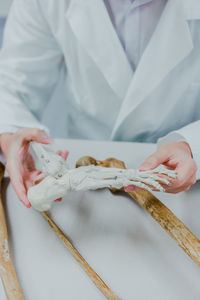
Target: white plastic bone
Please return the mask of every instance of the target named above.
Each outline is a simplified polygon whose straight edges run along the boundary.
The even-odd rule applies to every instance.
[[[49,145],[44,145],[36,142],[32,142],[31,145],[41,165],[41,169],[44,174],[46,175],[50,175],[54,176],[61,171],[62,171],[63,167],[65,170],[66,166],[66,163],[64,159],[53,151]]]
[[[165,192],[160,183],[170,184],[166,178],[159,177],[158,174],[163,174],[176,179],[176,172],[167,169],[162,165],[155,169],[150,171],[141,171],[130,169],[108,168],[93,165],[85,166],[75,169],[67,169],[66,164],[61,161],[62,163],[58,160],[58,163],[48,162],[48,167],[53,166],[51,170],[48,170],[44,165],[46,160],[41,157],[41,149],[37,148],[37,156],[43,160],[42,166],[44,171],[50,173],[40,183],[28,189],[28,199],[34,208],[40,211],[45,211],[50,209],[54,200],[64,196],[71,191],[77,191],[94,190],[102,188],[115,188],[119,189],[125,186],[134,185],[151,191],[154,189]],[[55,152],[51,157],[51,152],[48,152],[48,158],[50,161],[55,159]],[[42,154],[47,157],[46,153]]]

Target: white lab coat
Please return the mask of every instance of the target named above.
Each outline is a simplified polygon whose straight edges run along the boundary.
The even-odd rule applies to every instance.
[[[65,73],[66,98],[67,106],[65,130],[70,138],[78,138],[151,142],[156,142],[160,137],[165,136],[164,141],[181,137],[189,142],[195,159],[200,169],[200,112],[200,0],[168,0],[166,6],[156,29],[139,63],[137,69],[134,74],[110,20],[109,16],[102,0],[15,0],[11,10],[6,29],[3,49],[0,55],[0,128],[1,132],[12,130],[17,127],[32,127],[45,128],[39,121],[57,82],[61,71]]]

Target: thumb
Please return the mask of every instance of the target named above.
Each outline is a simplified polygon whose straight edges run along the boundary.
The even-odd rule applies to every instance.
[[[142,164],[139,169],[140,171],[144,171],[153,169],[157,167],[161,164],[162,164],[169,160],[167,159],[169,158],[167,153],[163,149],[159,149],[159,150],[147,158]]]

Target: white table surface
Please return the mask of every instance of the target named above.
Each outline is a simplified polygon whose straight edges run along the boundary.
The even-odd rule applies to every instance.
[[[72,193],[65,198],[62,203],[55,203],[51,213],[52,217],[70,238],[81,253],[107,284],[124,300],[200,300],[200,270],[193,262],[146,212],[137,205],[135,201],[125,195],[113,195],[107,190],[79,193]],[[105,299],[72,257],[40,214],[33,209],[27,209],[18,201],[10,184],[5,178],[4,185],[4,196],[6,213],[8,221],[9,240],[16,269],[19,276],[26,300],[101,300]],[[68,160],[70,167],[74,166],[77,159],[84,155],[91,155],[98,159],[104,159],[112,156],[125,161],[128,167],[137,168],[144,159],[155,150],[155,145],[149,144],[98,142],[67,140],[56,140],[54,149],[70,149],[70,155]],[[198,182],[189,192],[173,195],[157,193],[157,196],[200,238],[200,187]],[[2,288],[0,284],[0,299],[4,300]]]

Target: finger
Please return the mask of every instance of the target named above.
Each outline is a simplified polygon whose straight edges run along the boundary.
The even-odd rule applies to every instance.
[[[54,201],[56,202],[61,202],[62,200],[62,198],[59,198]]]
[[[24,170],[26,170],[28,172],[35,170],[36,170],[36,166],[35,161],[31,153],[27,151],[28,152],[24,152],[24,155],[21,156],[21,159],[23,163]]]
[[[173,189],[169,190],[171,189],[165,191],[166,193],[173,194],[177,194],[182,192],[187,191],[189,190],[191,186],[189,184],[188,186],[180,187],[182,188]]]
[[[147,158],[140,167],[139,169],[140,171],[144,171],[153,169],[166,162],[169,160],[169,155],[167,151],[164,150],[166,149],[159,149],[159,150]]]
[[[35,141],[40,143],[47,144],[51,143],[54,140],[48,136],[47,135],[45,132],[39,129],[35,128],[24,128],[19,130],[18,130],[17,134],[18,134],[23,142],[24,143],[28,143],[32,141]]]
[[[163,185],[164,188],[167,193],[172,193],[176,194],[177,193],[189,190],[193,184],[194,185],[196,182],[196,175],[192,175],[191,178],[190,178],[186,181],[185,185],[179,186],[177,187],[172,184],[171,186],[165,186]]]
[[[16,193],[20,201],[22,201],[24,205],[28,208],[32,207],[28,199],[26,189],[23,183],[21,176],[15,172],[13,172],[10,175],[11,182]]]
[[[190,161],[184,161],[186,162],[181,162],[177,167],[176,169],[177,173],[177,178],[174,183],[173,186],[174,187],[179,189],[179,188],[187,186],[189,181],[190,181],[190,178],[194,175],[193,171],[191,167]]]
[[[66,150],[63,152],[64,156],[63,155],[64,160],[67,160],[69,153],[69,152],[70,151]]]
[[[133,185],[129,185],[129,186],[124,187],[124,191],[126,192],[130,192],[135,190],[137,188]]]
[[[194,175],[190,178],[190,180],[189,184],[193,185],[196,184],[197,181],[196,174]]]
[[[25,186],[27,191],[31,186],[32,186],[37,184],[41,182],[45,177],[45,176],[42,172],[38,170],[33,170],[35,171],[29,171],[28,178],[24,180],[25,182]]]
[[[58,155],[64,159],[65,159],[64,156],[64,155],[62,150],[58,150],[57,153]]]
[[[69,151],[65,150],[66,151],[59,150],[58,149],[57,154],[63,158],[65,160],[66,160],[69,154]]]
[[[171,185],[167,186],[164,184],[162,184],[163,187],[167,193],[178,193],[189,189],[191,186],[192,185],[196,183],[196,170],[195,165],[191,160],[187,160],[189,161],[180,162],[177,167],[176,169],[177,175],[177,179],[173,180],[168,179],[171,181]]]

